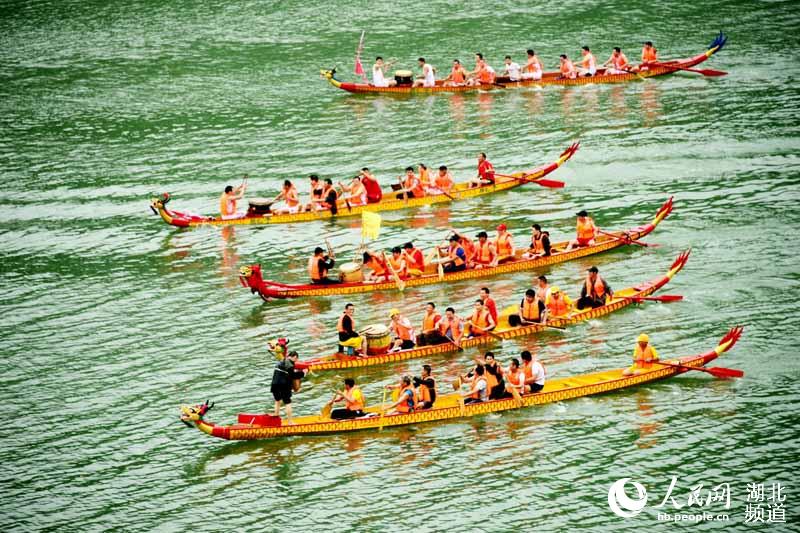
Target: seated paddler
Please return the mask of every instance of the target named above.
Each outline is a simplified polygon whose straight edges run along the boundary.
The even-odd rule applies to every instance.
[[[516,327],[539,323],[541,317],[539,303],[536,290],[528,289],[520,302],[517,313],[511,314],[508,317],[509,325]]]
[[[422,368],[421,376],[413,378],[413,383],[417,391],[418,402],[416,406],[416,410],[432,408],[436,400],[436,383],[435,379],[432,375],[432,369],[430,365],[425,364]]]
[[[552,286],[547,295],[545,303],[545,316],[542,322],[545,322],[553,319],[566,317],[572,310],[574,304],[573,303],[569,296],[562,292],[558,286]]]
[[[588,269],[586,279],[582,285],[581,295],[577,302],[576,309],[595,308],[600,307],[604,305],[613,298],[613,291],[607,282],[599,275],[599,270],[595,265]]]
[[[643,333],[638,336],[636,345],[633,352],[633,365],[622,372],[627,376],[633,375],[637,375],[652,368],[653,364],[658,362],[659,356],[655,348],[649,342],[649,338],[647,334]]]
[[[362,254],[363,267],[365,267],[364,280],[371,282],[380,282],[389,280],[391,276],[386,263],[381,256],[368,250]]]
[[[398,388],[399,390],[398,399],[394,403],[387,407],[387,414],[391,415],[396,414],[407,414],[414,411],[419,401],[416,389],[412,386],[412,379],[408,375],[401,378],[400,386],[391,388]]]
[[[390,352],[394,352],[402,350],[408,350],[414,348],[416,336],[412,323],[406,316],[402,315],[398,309],[392,309],[390,312],[390,320],[389,329],[392,333],[394,338]]]
[[[324,254],[324,250],[320,247],[316,247],[313,256],[309,258],[308,267],[309,276],[311,279],[312,284],[336,284],[340,281],[330,279],[327,277],[330,270],[334,267],[335,259],[332,255],[332,250],[330,256]]]
[[[337,392],[333,399],[328,402],[329,405],[345,402],[345,408],[333,409],[330,414],[330,418],[338,420],[351,419],[361,417],[365,415],[363,411],[365,404],[364,396],[360,388],[355,385],[355,381],[351,378],[344,379],[344,390]]]

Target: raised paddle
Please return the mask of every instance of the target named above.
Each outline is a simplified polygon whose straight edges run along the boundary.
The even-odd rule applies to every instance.
[[[519,181],[523,183],[533,183],[537,184],[541,186],[552,188],[561,188],[565,187],[565,183],[561,181],[542,178],[538,179],[526,179],[526,176],[532,175],[533,173],[525,175],[521,177],[510,175],[495,173],[496,176],[504,177],[513,179]]]
[[[695,69],[687,67],[681,67],[676,65],[653,62],[648,63],[653,66],[666,68],[674,70],[679,70],[702,74],[702,75],[710,77],[716,77],[723,76],[727,75],[727,72],[717,70],[709,69]]]
[[[705,372],[719,378],[740,378],[744,376],[744,372],[742,370],[720,367],[712,367],[708,368],[704,367],[698,367],[688,366],[657,361],[656,364],[659,364],[671,367],[687,370],[696,370]]]
[[[405,283],[402,281],[390,262],[386,258],[385,252],[381,252],[384,262],[391,272],[394,278],[397,288],[402,292],[405,287]]]
[[[643,301],[653,301],[668,302],[679,301],[683,300],[683,295],[660,295],[658,296],[631,296],[633,297],[624,296],[621,298],[626,299],[633,300],[638,302]]]
[[[659,247],[659,245],[647,243],[633,239],[621,236],[598,229],[597,230],[599,234],[605,235],[619,241],[626,243],[634,244],[645,247]]]

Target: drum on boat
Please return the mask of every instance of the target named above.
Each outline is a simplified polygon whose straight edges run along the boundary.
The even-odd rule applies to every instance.
[[[362,264],[351,262],[340,264],[340,272],[339,276],[341,281],[345,283],[349,283],[362,282],[363,280]]]
[[[260,216],[269,215],[271,212],[271,205],[274,203],[273,200],[264,198],[254,198],[248,200],[249,207],[247,212],[247,216]]]
[[[413,72],[409,70],[396,70],[394,73],[394,78],[398,85],[411,85],[413,82]]]
[[[367,341],[367,355],[385,354],[389,351],[391,344],[391,335],[389,330],[384,324],[373,324],[365,328],[364,335]]]

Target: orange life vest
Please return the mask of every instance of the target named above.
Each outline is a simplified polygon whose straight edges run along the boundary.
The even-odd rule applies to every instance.
[[[543,243],[544,235],[545,234],[541,233],[538,238],[532,236],[532,240],[533,250],[535,254],[541,254],[545,253]]]
[[[386,268],[381,260],[374,256],[370,256],[370,259],[365,265],[373,270],[375,276],[381,276],[386,274]]]
[[[359,387],[355,386],[348,392],[354,401],[346,400],[346,407],[348,410],[355,411],[363,410],[364,406],[363,394]]]
[[[464,72],[463,68],[453,68],[451,71],[451,78],[452,82],[457,83],[463,83],[465,80]]]
[[[415,177],[409,177],[407,176],[404,182],[404,188],[409,189],[414,198],[418,198],[424,196],[424,189],[421,180]]]
[[[562,63],[560,68],[560,72],[563,77],[574,77],[574,66],[572,62],[567,60]]]
[[[589,217],[584,217],[584,221],[582,222],[578,220],[576,225],[577,231],[577,235],[578,239],[590,240],[594,239],[596,230],[593,220]]]
[[[487,383],[487,387],[486,391],[487,399],[491,389],[488,385],[488,381],[486,379],[486,374],[483,376],[479,376],[475,374],[471,383],[472,387],[470,388],[475,388],[476,384],[481,380]],[[477,391],[470,395],[471,398],[480,400],[480,391]]]
[[[403,413],[407,413],[412,412],[414,407],[418,402],[418,396],[416,390],[410,386],[406,386],[400,390],[399,398],[403,398],[404,401],[400,403],[397,407],[398,412]],[[409,395],[405,392],[411,392],[411,396],[410,400],[408,399]],[[412,401],[411,405],[408,404]]]
[[[639,364],[643,363],[647,360],[656,361],[658,360],[658,356],[654,352],[654,351],[649,343],[643,351],[638,343],[637,343],[634,349],[634,362]]]
[[[349,316],[345,313],[343,313],[339,318],[337,322],[337,332],[342,333],[346,332],[346,331],[343,326],[343,320],[345,316]],[[353,331],[355,331],[355,321],[353,317],[349,317],[352,325]]]
[[[551,296],[550,300],[547,304],[547,308],[550,315],[556,317],[566,315],[569,309],[569,308],[565,298],[563,294],[557,299]]]
[[[441,190],[446,191],[453,187],[453,182],[449,173],[447,173],[443,176],[438,173],[435,179],[435,186]]]
[[[584,66],[584,68],[591,69],[589,70],[594,69],[596,64],[595,61],[593,54],[589,53],[581,59],[581,61]]]
[[[627,57],[622,53],[621,53],[612,60],[615,69],[620,70],[624,70],[628,64]]]
[[[462,333],[463,329],[463,325],[461,319],[455,316],[451,322],[446,315],[440,320],[439,325],[439,332],[442,336],[446,336],[447,330],[451,328],[452,332],[453,338],[456,339],[460,337]]]
[[[493,73],[489,70],[487,64],[483,63],[478,73],[478,77],[480,82],[484,84],[490,84],[494,83],[494,79],[495,77]]]
[[[489,264],[493,261],[494,257],[494,252],[492,251],[490,243],[487,241],[482,244],[479,240],[475,247],[473,259],[476,262],[483,264]]]
[[[523,298],[521,303],[521,307],[522,319],[528,321],[535,321],[539,319],[539,310],[538,303],[535,299],[529,303],[527,298]]]
[[[423,331],[430,331],[434,329],[436,322],[441,319],[441,315],[434,311],[430,313],[426,313],[423,319],[422,328]]]
[[[421,251],[415,248],[413,248],[409,251],[404,250],[403,253],[406,259],[407,267],[410,268],[422,271],[424,271],[424,258]]]
[[[313,256],[308,260],[308,270],[310,278],[314,281],[317,281],[323,278],[322,274],[319,270],[319,257]]]
[[[407,340],[414,341],[415,339],[413,327],[409,323],[409,325],[404,324],[402,318],[396,322],[392,321],[391,325],[392,331],[394,331],[397,337],[402,340]]]
[[[487,394],[491,394],[492,389],[499,384],[498,377],[494,375],[487,370],[484,375],[487,383]]]
[[[496,239],[496,244],[497,254],[501,257],[507,256],[511,255],[512,245],[512,238],[509,233],[505,233]]]
[[[452,259],[455,266],[460,266],[464,264],[464,260],[457,254],[458,249],[462,249],[463,252],[463,247],[459,245],[450,248],[449,257]],[[465,254],[466,257],[466,251]]]
[[[506,373],[506,380],[509,385],[516,387],[520,385],[520,379],[521,377],[524,384],[525,375],[524,372],[519,369],[513,375],[510,371]]]
[[[431,396],[431,391],[428,386],[421,382],[417,391],[417,395],[420,402],[431,402],[432,394]],[[435,378],[429,377],[432,381]],[[435,379],[434,381],[434,388],[435,386]]]
[[[402,256],[396,259],[393,256],[388,258],[389,263],[394,271],[396,272],[399,277],[407,277],[407,269],[403,265],[403,261]]]
[[[466,257],[470,259],[474,258],[474,255],[476,251],[476,247],[475,243],[471,240],[463,236],[460,240],[461,240],[462,248],[464,249]]]
[[[586,290],[587,295],[595,299],[599,299],[605,296],[605,287],[603,282],[600,276],[598,275],[593,286],[592,285],[588,277],[585,282]]]
[[[419,179],[422,185],[426,186],[431,184],[428,170],[421,167]]]
[[[471,324],[480,328],[488,328],[489,324],[489,311],[481,309],[474,311],[470,319]],[[479,330],[471,331],[472,335],[485,335],[486,331],[483,329]]]
[[[648,48],[649,47],[644,47],[642,51],[642,60],[645,62],[653,62],[657,61],[657,53],[656,49],[652,47]]]
[[[227,216],[232,215],[236,213],[236,207],[237,199],[229,198],[227,193],[223,193],[220,198],[220,212],[221,216]]]

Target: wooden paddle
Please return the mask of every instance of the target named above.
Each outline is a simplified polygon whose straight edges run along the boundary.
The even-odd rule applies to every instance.
[[[379,431],[382,431],[383,427],[383,422],[386,409],[385,408],[386,395],[387,391],[386,387],[384,387],[382,400],[381,403],[381,410],[379,426]]]
[[[645,247],[659,247],[659,244],[653,244],[647,243],[629,238],[621,236],[598,229],[597,230],[599,234],[605,235],[621,242],[639,245]]]
[[[710,77],[717,77],[727,75],[727,72],[717,70],[709,69],[695,69],[687,67],[682,67],[675,65],[671,64],[667,64],[655,62],[650,62],[649,65],[660,67],[668,68],[674,70],[679,70],[702,74],[702,75]]]
[[[566,328],[558,326],[548,324],[545,322],[532,322],[525,320],[520,317],[520,319],[522,323],[522,325],[538,325],[555,329],[560,330],[565,332]]]
[[[638,302],[643,301],[655,301],[668,302],[679,301],[683,300],[683,295],[661,295],[659,296],[634,296],[630,297],[626,296],[622,296],[623,299],[633,300]]]
[[[323,418],[330,418],[330,416],[332,409],[332,405],[334,400],[338,394],[339,393],[336,393],[333,398],[322,407],[320,412],[320,416]]]
[[[342,190],[342,199],[345,203],[348,210],[348,212],[352,212],[352,208],[350,204],[348,199],[344,197],[346,189],[341,181],[338,182]]]
[[[742,370],[720,367],[712,367],[708,368],[704,367],[697,367],[668,363],[662,361],[658,361],[654,363],[686,370],[696,370],[705,372],[719,378],[740,378],[744,376],[744,372]]]
[[[443,265],[439,262],[437,266],[437,271],[439,279],[439,281],[443,281],[444,277],[444,270]],[[441,251],[438,246],[436,249],[437,253],[437,257],[439,261],[441,260]]]
[[[542,178],[538,179],[524,179],[529,176],[535,173],[526,174],[521,177],[510,175],[495,173],[496,176],[504,177],[513,179],[519,181],[523,183],[533,183],[537,184],[541,186],[552,188],[561,188],[565,187],[565,183],[561,181]]]
[[[384,262],[391,272],[394,278],[397,288],[402,292],[405,287],[405,283],[402,281],[390,262],[386,258],[385,252],[381,252]]]
[[[409,192],[405,191],[403,193],[404,201],[407,206],[408,203],[408,193]],[[404,189],[403,185],[402,176],[398,176],[398,181],[400,185],[401,190]]]

